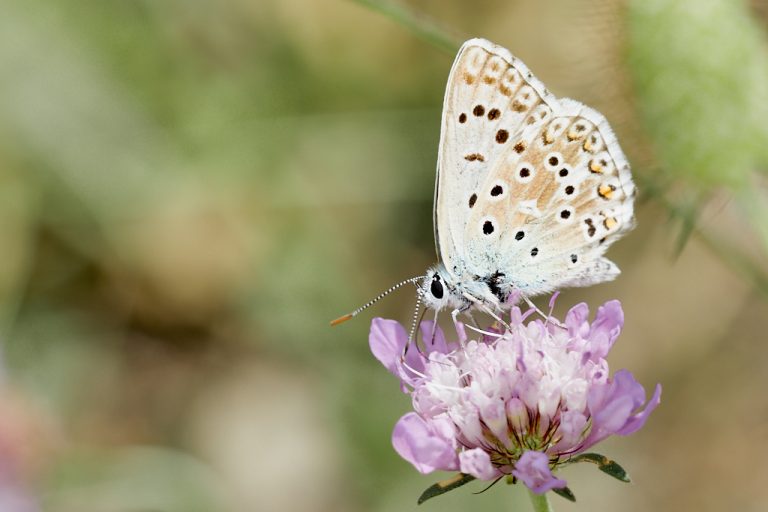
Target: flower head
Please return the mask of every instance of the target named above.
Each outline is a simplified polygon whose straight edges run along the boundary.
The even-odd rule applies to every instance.
[[[627,370],[620,370],[611,377],[605,358],[623,327],[623,313],[619,301],[610,301],[599,308],[595,320],[589,324],[587,304],[580,304],[569,310],[563,326],[559,321],[526,320],[532,311],[523,314],[518,307],[512,308],[510,328],[506,331],[489,333],[476,340],[467,340],[463,324],[457,323],[458,342],[447,342],[439,327],[425,321],[420,328],[426,343],[422,350],[408,350],[405,359],[401,355],[409,339],[404,329],[398,322],[378,318],[373,320],[369,339],[372,352],[401,382],[403,389],[411,394],[414,410],[403,416],[395,426],[392,440],[396,451],[423,474],[438,470],[457,470],[483,480],[491,480],[509,474],[537,493],[565,487],[567,482],[555,477],[551,471],[612,434],[627,435],[637,431],[660,401],[660,385],[647,403],[645,390]]]

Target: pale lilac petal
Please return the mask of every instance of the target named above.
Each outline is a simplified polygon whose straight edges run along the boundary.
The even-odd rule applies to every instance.
[[[457,445],[455,438],[455,426],[453,422],[445,416],[433,418],[428,421],[433,433],[437,436],[448,441],[453,451],[455,452]]]
[[[624,426],[631,415],[635,408],[635,404],[630,396],[617,394],[604,403],[592,413],[593,424],[595,429],[603,429],[610,432],[615,432]]]
[[[424,474],[439,470],[449,471],[458,469],[458,461],[454,444],[453,433],[443,424],[444,420],[436,419],[428,422],[415,413],[411,412],[403,416],[396,424],[392,436],[392,444],[399,455],[414,466],[419,472]]]
[[[660,404],[660,398],[662,389],[660,384],[657,384],[653,395],[643,410],[630,417],[626,424],[620,429],[616,433],[620,435],[629,435],[642,428],[651,412]]]
[[[522,313],[519,307],[515,306],[510,309],[510,325],[516,326],[521,324],[523,321]]]
[[[369,345],[372,353],[390,372],[399,377],[397,366],[399,360],[407,343],[408,339],[406,331],[397,321],[380,318],[377,317],[372,320],[369,336]]]
[[[542,494],[554,488],[564,488],[568,483],[564,480],[554,477],[549,466],[549,459],[547,455],[541,452],[530,451],[526,451],[515,464],[515,468],[512,473],[516,477],[535,493]]]
[[[508,422],[505,407],[505,402],[497,399],[489,399],[488,403],[484,404],[480,409],[480,415],[484,423],[490,430],[496,438],[505,444],[509,439],[509,435]]]
[[[587,417],[583,414],[577,411],[566,411],[560,414],[560,424],[558,432],[562,437],[555,446],[550,449],[550,453],[561,453],[569,451],[580,444],[585,429],[587,425]]]
[[[449,348],[444,333],[440,327],[440,326],[431,321],[422,321],[420,327],[424,348],[427,354],[434,351],[445,354],[449,352]],[[432,333],[433,325],[435,330]]]
[[[588,399],[588,405],[592,418],[592,428],[590,434],[584,442],[584,448],[591,446],[613,434],[627,435],[636,431],[644,424],[648,416],[660,401],[660,386],[657,387],[653,397],[642,411],[635,413],[645,402],[645,393],[644,389],[627,370],[619,370],[609,383],[593,388]]]
[[[590,358],[594,360],[605,358],[620,333],[624,323],[624,316],[620,301],[613,300],[606,303],[598,309],[595,320],[592,323],[587,337],[590,341]]]
[[[589,309],[587,303],[580,303],[570,309],[566,315],[565,324],[571,337],[586,337],[589,331],[589,325],[587,321],[589,313]]]
[[[393,320],[373,318],[369,335],[369,345],[374,356],[392,373],[401,380],[401,388],[404,393],[408,391],[407,385],[413,386],[423,372],[425,365],[425,359],[415,347],[410,347],[406,353],[404,362],[402,357],[404,348],[408,342],[408,335],[401,324]]]
[[[549,301],[549,306],[550,310],[553,310],[555,306],[558,296],[559,298],[560,293],[559,291],[555,291],[552,295]]]
[[[519,290],[515,289],[513,289],[507,296],[504,302],[508,305],[514,305],[521,301],[522,295],[522,294]]]
[[[454,408],[451,412],[451,416],[454,422],[460,430],[463,436],[469,443],[478,444],[482,443],[484,439],[483,434],[482,425],[479,417],[479,413],[475,407],[469,407],[466,406]]]
[[[613,340],[617,337],[624,325],[624,315],[620,300],[611,300],[598,308],[595,319],[591,325],[590,334],[600,331],[604,331],[609,334]]]
[[[506,413],[509,424],[519,432],[521,432],[528,426],[529,418],[528,410],[522,400],[518,398],[512,398],[506,402]]]
[[[492,464],[488,453],[479,448],[469,450],[465,450],[459,454],[460,470],[462,473],[469,474],[481,480],[491,480],[500,476],[500,472]]]
[[[529,317],[537,312],[535,308],[530,308],[523,312],[521,319],[521,322],[526,320]]]

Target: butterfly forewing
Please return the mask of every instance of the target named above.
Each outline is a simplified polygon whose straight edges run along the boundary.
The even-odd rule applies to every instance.
[[[514,59],[508,51],[482,39],[476,39],[465,42],[457,57],[449,77],[444,104],[435,201],[435,237],[439,257],[450,273],[467,264],[470,249],[466,239],[466,227],[473,212],[480,202],[479,192],[492,170],[498,168],[498,160],[508,152],[526,126],[542,124],[560,108],[557,101],[519,60]]]
[[[605,119],[598,113],[572,100],[562,99],[560,111],[545,119],[533,122],[508,141],[498,159],[477,191],[478,198],[465,227],[464,236],[469,267],[486,270],[491,275],[505,274],[503,280],[528,295],[536,295],[567,286],[585,286],[612,279],[619,273],[615,264],[601,257],[609,245],[632,227],[634,188],[627,163]]]

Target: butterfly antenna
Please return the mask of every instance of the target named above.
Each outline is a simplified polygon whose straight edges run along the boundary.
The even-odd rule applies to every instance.
[[[351,319],[383,298],[398,289],[407,284],[416,282],[425,276],[417,276],[403,281],[394,285],[365,304],[352,312],[342,316],[330,322],[330,326],[335,326]]]
[[[426,378],[425,374],[415,369],[408,364],[406,360],[406,355],[411,344],[414,344],[419,352],[423,357],[427,357],[421,352],[418,342],[415,338],[417,326],[420,325],[424,315],[426,312],[426,308],[420,315],[420,311],[422,303],[422,296],[419,292],[416,305],[414,310],[411,328],[408,339],[404,347],[400,356],[400,362],[406,370],[420,378]]]
[[[413,312],[411,325],[409,333],[408,342],[404,350],[404,355],[407,351],[408,345],[415,342],[415,337],[416,331],[421,322],[422,317],[423,319],[423,313],[420,318],[420,316],[422,301],[421,293],[418,293],[416,305]]]

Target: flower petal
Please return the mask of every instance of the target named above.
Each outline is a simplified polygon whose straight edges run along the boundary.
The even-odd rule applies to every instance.
[[[592,418],[592,428],[590,434],[584,442],[582,449],[591,446],[612,434],[627,435],[633,433],[643,426],[648,416],[660,402],[661,387],[657,386],[654,395],[642,411],[635,413],[645,402],[645,390],[634,378],[628,370],[620,370],[614,375],[613,379],[606,384],[592,389],[588,401],[588,405]]]
[[[589,325],[587,321],[589,313],[589,306],[585,303],[580,303],[570,309],[566,315],[565,324],[571,337],[586,337],[589,331]]]
[[[624,324],[624,315],[620,300],[612,300],[607,302],[598,308],[595,319],[592,323],[590,333],[598,331],[604,331],[610,334],[614,340],[618,335]]]
[[[407,333],[401,324],[394,320],[385,319],[376,317],[372,320],[369,335],[369,345],[372,353],[390,372],[399,377],[397,370],[397,362],[402,354],[408,340]]]
[[[418,376],[424,370],[425,359],[413,346],[405,355],[405,361],[402,360],[403,352],[408,340],[408,336],[403,326],[397,321],[379,318],[373,318],[369,335],[369,346],[374,355],[389,371],[401,380],[401,388],[403,392],[407,392],[406,384],[413,386]]]
[[[491,480],[500,476],[500,473],[491,463],[489,454],[480,448],[462,451],[459,455],[460,469],[461,473],[469,474],[481,480]]]
[[[427,354],[434,351],[445,354],[449,352],[449,350],[444,333],[440,326],[431,321],[423,321],[420,326],[421,334],[424,341],[424,349]],[[434,325],[434,334],[432,330]]]
[[[549,305],[550,310],[553,310],[555,306],[557,299],[560,295],[560,291],[555,291],[550,298],[548,305]]]
[[[392,444],[399,455],[414,466],[418,471],[424,474],[437,470],[444,470],[448,471],[458,469],[458,460],[455,449],[454,442],[447,420],[437,419],[426,421],[417,414],[412,412],[403,416],[396,424],[392,436]]]
[[[512,474],[520,480],[535,493],[542,494],[554,488],[564,488],[568,483],[564,480],[554,477],[549,466],[549,459],[547,455],[541,452],[529,451],[525,451],[517,462]]]
[[[621,429],[615,432],[620,435],[629,435],[642,428],[651,412],[660,404],[660,398],[662,389],[660,384],[657,384],[653,395],[646,405],[644,409],[631,417]]]
[[[560,425],[558,429],[558,433],[561,437],[557,444],[549,452],[566,452],[571,451],[574,447],[578,446],[582,438],[583,432],[587,425],[587,419],[585,415],[577,411],[563,411],[560,416]]]
[[[624,323],[624,316],[621,304],[618,300],[612,300],[599,307],[595,319],[592,323],[587,337],[590,341],[590,359],[595,360],[605,358],[620,333]]]

